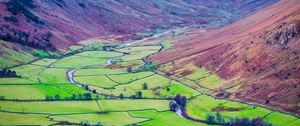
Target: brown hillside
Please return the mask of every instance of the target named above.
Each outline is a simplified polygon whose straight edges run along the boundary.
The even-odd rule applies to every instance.
[[[187,34],[182,35],[175,38],[175,46],[170,50],[162,52],[150,58],[157,63],[165,63],[181,59],[182,62],[175,62],[182,65],[191,63],[196,66],[204,66],[227,81],[220,88],[224,90],[233,87],[239,87],[229,98],[242,100],[259,104],[262,104],[300,115],[300,38],[300,0],[281,0],[281,1],[269,7],[265,8],[254,14],[237,22],[218,29],[213,29],[208,31],[198,30],[192,31]]]

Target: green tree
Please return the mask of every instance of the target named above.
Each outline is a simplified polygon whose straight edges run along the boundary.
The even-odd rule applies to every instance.
[[[215,123],[215,119],[214,115],[210,114],[209,112],[206,117],[207,123],[210,124],[215,124],[216,122]]]
[[[71,99],[72,100],[76,100],[76,94],[72,94]]]
[[[124,97],[123,93],[122,92],[119,96],[119,98],[123,99]]]
[[[92,100],[91,93],[86,93],[83,95],[85,100],[91,100],[91,98]]]
[[[59,94],[57,94],[54,96],[55,100],[60,100],[61,98]]]
[[[128,67],[127,70],[128,73],[131,73],[132,71],[132,67]]]
[[[218,111],[216,114],[216,118],[218,123],[223,123],[224,121],[220,113]]]
[[[144,83],[142,87],[143,90],[147,90],[148,88],[148,84],[146,83]]]
[[[140,98],[144,97],[142,96],[142,92],[140,91],[137,92],[137,97]]]
[[[78,94],[78,99],[80,100],[84,99],[82,97],[82,94]]]
[[[52,97],[50,95],[46,95],[45,98],[46,101],[48,101],[52,100]]]

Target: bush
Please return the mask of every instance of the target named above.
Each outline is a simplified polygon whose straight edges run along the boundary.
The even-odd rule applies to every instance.
[[[33,49],[32,54],[42,58],[55,58],[59,56],[58,54],[51,52],[47,52],[43,50],[34,50]]]

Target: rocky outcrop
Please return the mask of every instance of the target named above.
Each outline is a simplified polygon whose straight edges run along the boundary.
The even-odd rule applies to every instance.
[[[285,45],[289,42],[294,38],[295,38],[299,35],[300,29],[300,23],[296,23],[288,24],[285,22],[283,22],[274,29],[274,31],[273,31],[268,34],[266,40],[267,38],[266,43],[270,45]]]

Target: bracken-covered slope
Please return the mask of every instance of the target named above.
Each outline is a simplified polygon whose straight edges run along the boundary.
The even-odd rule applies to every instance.
[[[199,24],[206,24],[209,26],[221,26],[236,20],[249,14],[254,11],[277,1],[278,0],[242,0],[226,1],[212,0],[208,1],[204,0],[119,0],[2,0],[0,3],[0,39],[11,42],[15,42],[23,45],[46,50],[66,49],[70,45],[74,44],[81,40],[103,36],[115,38],[117,40],[137,39],[143,36],[138,32],[144,32],[184,25]]]
[[[175,61],[175,65],[189,67],[185,64],[192,64],[199,67],[203,66],[212,72],[216,73],[226,81],[213,89],[223,91],[231,90],[233,93],[226,97],[269,106],[271,107],[300,115],[300,0],[282,0],[277,3],[239,21],[224,27],[207,31],[203,30],[194,30],[187,34],[182,35],[175,38],[175,42],[174,48],[151,57],[151,59],[158,63],[166,63],[171,61]],[[192,74],[191,70],[188,74]],[[213,95],[218,95],[218,93]]]

